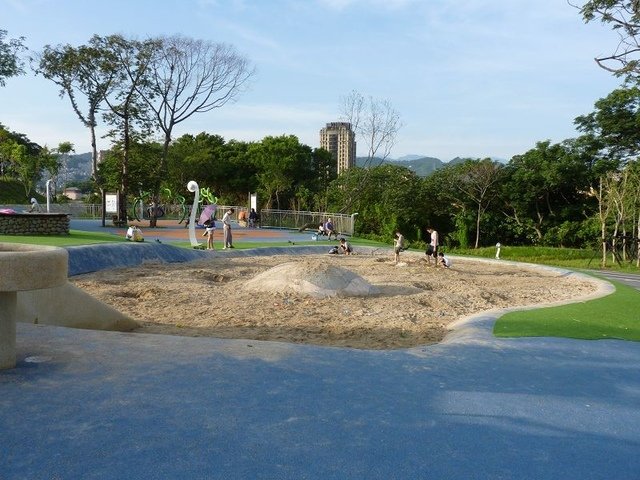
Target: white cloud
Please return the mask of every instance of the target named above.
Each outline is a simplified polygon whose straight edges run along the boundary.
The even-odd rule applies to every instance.
[[[389,10],[401,9],[414,3],[419,3],[418,0],[318,0],[319,3],[333,10],[341,11],[352,6],[356,6],[360,8],[379,8]]]

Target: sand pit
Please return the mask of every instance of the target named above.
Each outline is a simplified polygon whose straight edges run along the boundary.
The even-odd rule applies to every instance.
[[[219,257],[204,261],[178,264],[146,264],[138,267],[113,269],[70,278],[74,284],[142,323],[139,332],[177,335],[268,340],[376,349],[399,348],[439,342],[445,335],[449,324],[468,315],[496,308],[529,305],[580,297],[596,291],[595,284],[587,280],[566,277],[559,273],[514,265],[457,259],[452,269],[428,267],[423,257],[403,255],[403,266],[395,266],[389,256],[357,255],[306,255],[300,257],[280,256],[231,258]],[[335,294],[346,285],[351,285],[356,296]]]

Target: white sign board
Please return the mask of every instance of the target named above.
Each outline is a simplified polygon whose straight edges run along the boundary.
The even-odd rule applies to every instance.
[[[105,194],[105,212],[108,213],[118,213],[118,195],[116,194]]]

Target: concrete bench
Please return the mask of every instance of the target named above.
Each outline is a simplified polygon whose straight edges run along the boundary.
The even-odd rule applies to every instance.
[[[68,266],[68,254],[66,250],[59,247],[39,246],[9,243],[0,243],[0,369],[14,368],[16,364],[16,324],[17,292],[51,288],[63,285],[67,282]]]

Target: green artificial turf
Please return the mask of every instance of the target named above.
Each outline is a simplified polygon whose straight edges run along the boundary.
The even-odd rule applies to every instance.
[[[95,232],[89,232],[77,230],[71,230],[69,235],[44,235],[40,236],[14,235],[0,235],[0,243],[19,243],[37,245],[60,246],[59,247],[110,242],[123,242],[127,240],[123,237],[107,233]]]
[[[496,321],[493,332],[496,337],[559,337],[581,339],[616,339],[640,341],[640,292],[629,286],[613,281],[616,289],[614,293],[605,297],[588,301],[560,306],[513,312],[505,314]]]

